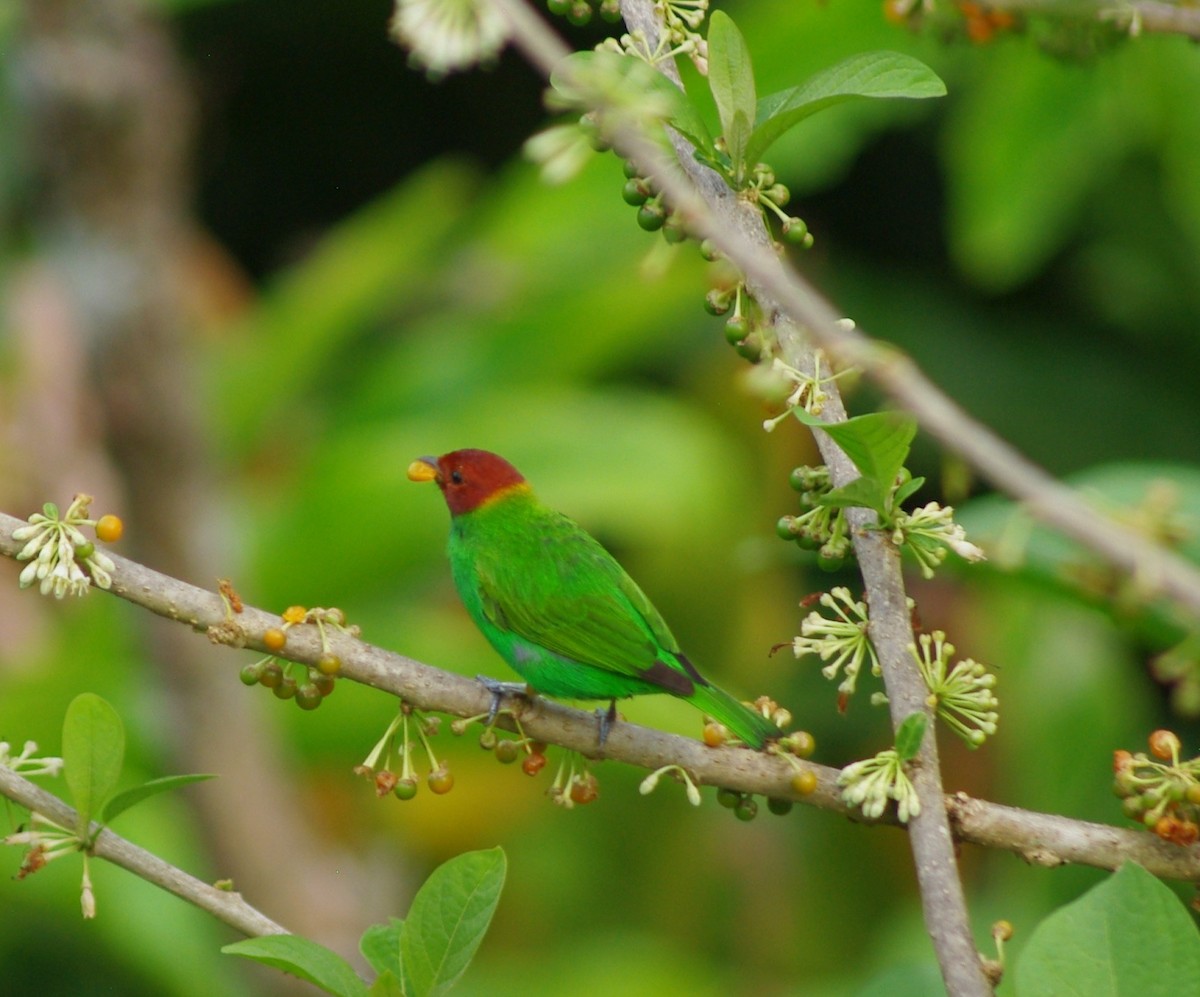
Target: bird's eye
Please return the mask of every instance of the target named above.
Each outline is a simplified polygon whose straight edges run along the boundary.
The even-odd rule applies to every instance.
[[[451,472],[450,478],[452,482],[457,485],[461,485],[463,482],[463,476],[461,470],[456,469]]]

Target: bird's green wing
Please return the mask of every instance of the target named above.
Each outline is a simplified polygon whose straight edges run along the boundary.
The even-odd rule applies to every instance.
[[[658,671],[664,662],[674,665],[678,644],[655,607],[606,550],[571,521],[557,516],[552,530],[544,530],[519,558],[476,558],[475,573],[483,610],[490,623],[571,660],[622,674],[644,677],[648,671]]]

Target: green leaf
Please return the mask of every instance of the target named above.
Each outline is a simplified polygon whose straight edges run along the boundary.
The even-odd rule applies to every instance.
[[[945,85],[933,70],[915,58],[892,51],[878,51],[855,55],[817,74],[799,86],[769,95],[758,102],[754,129],[745,148],[746,161],[757,162],[781,135],[811,115],[831,105],[858,98],[928,98],[946,95]]]
[[[247,939],[221,947],[223,953],[241,956],[293,975],[308,982],[337,997],[367,997],[367,985],[360,979],[346,960],[330,950],[304,937],[287,934],[276,934]]]
[[[84,693],[75,697],[68,706],[63,722],[62,745],[65,778],[78,814],[77,832],[81,838],[86,837],[88,825],[99,812],[115,787],[123,764],[125,736],[122,722],[115,709],[105,700],[96,694]]]
[[[370,925],[361,936],[359,945],[360,951],[371,967],[378,973],[392,972],[399,976],[402,972],[400,953],[400,940],[404,927],[404,920],[392,916],[387,922]]]
[[[416,997],[443,994],[462,976],[485,934],[499,899],[505,876],[506,860],[502,848],[465,853],[447,861],[433,871],[414,898],[400,937],[400,947],[408,993]]]
[[[193,783],[215,778],[213,774],[189,774],[163,777],[151,780],[141,785],[121,792],[112,797],[101,809],[99,817],[102,823],[109,824],[121,813],[143,800],[160,793]]]
[[[917,711],[907,716],[896,731],[895,748],[899,758],[903,761],[908,761],[916,757],[920,750],[928,724],[928,716],[923,712]]]
[[[888,500],[891,491],[889,485],[874,478],[860,476],[845,485],[830,491],[820,498],[819,504],[836,508],[863,507],[875,510],[881,518],[886,517]]]
[[[908,455],[909,449],[916,432],[916,419],[909,415],[893,412],[870,413],[838,423],[826,423],[797,407],[794,411],[796,418],[810,427],[823,430],[839,445],[863,476],[890,490]]]
[[[1052,913],[1035,929],[1016,966],[1016,989],[1021,997],[1113,997],[1137,993],[1139,997],[1200,993],[1200,935],[1181,901],[1171,890],[1135,863],[1125,863],[1111,876],[1073,902]]]
[[[746,144],[749,139],[756,112],[756,93],[749,50],[741,33],[729,16],[722,11],[715,11],[711,14],[708,36],[708,77],[735,177],[740,182],[747,164],[757,161],[747,156]]]
[[[370,997],[406,997],[406,992],[401,983],[390,970],[379,975],[370,985],[367,992]]]

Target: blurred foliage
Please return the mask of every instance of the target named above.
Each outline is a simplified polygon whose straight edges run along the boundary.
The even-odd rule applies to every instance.
[[[773,533],[790,504],[787,470],[814,459],[806,432],[791,422],[768,438],[758,429],[764,409],[701,303],[706,269],[692,245],[671,248],[640,231],[620,198],[620,163],[603,156],[564,188],[545,188],[514,152],[542,117],[536,80],[509,54],[496,70],[430,86],[385,42],[386,3],[164,0],[201,103],[198,210],[224,263],[219,285],[201,291],[245,300],[208,317],[203,332],[208,423],[227,489],[225,519],[244,563],[231,567],[248,602],[280,610],[292,603],[342,606],[369,640],[464,674],[505,672],[456,603],[442,552],[447,517],[436,496],[404,480],[410,458],[470,444],[504,452],[555,505],[602,538],[642,583],[697,661],[733,691],[774,694],[818,737],[818,761],[839,766],[888,742],[884,715],[860,703],[844,718],[813,664],[767,653],[799,626],[798,599],[830,582]],[[772,148],[771,161],[818,240],[798,262],[862,327],[909,350],[962,404],[1058,474],[1118,459],[1132,476],[1179,476],[1186,486],[1188,529],[1194,533],[1200,254],[1200,54],[1181,39],[1147,37],[1068,62],[1016,31],[976,47],[889,25],[876,5],[728,4],[750,45],[761,92],[782,89],[855,52],[891,47],[927,61],[950,86],[946,101],[851,105],[816,117]],[[601,801],[566,813],[547,803],[544,787],[463,740],[440,737],[459,778],[449,797],[378,801],[350,772],[385,727],[395,704],[348,683],[314,716],[280,704],[273,712],[321,831],[379,866],[384,884],[466,849],[504,846],[511,872],[493,928],[460,992],[537,994],[930,993],[930,957],[902,834],[864,829],[807,808],[741,825],[710,803],[696,812],[669,785],[642,799],[636,773],[600,764]],[[1023,570],[993,567],[914,586],[924,626],[946,629],[962,652],[1000,669],[1001,731],[977,754],[946,741],[947,785],[1015,805],[1121,823],[1110,789],[1112,749],[1139,746],[1153,726],[1172,725],[1193,746],[1200,730],[1177,721],[1145,665],[1172,634],[1036,568],[1053,561],[1054,541],[1036,534]],[[217,950],[228,935],[199,913],[114,869],[97,869],[98,921],[77,925],[77,876],[56,864],[26,883],[0,877],[0,976],[13,993],[251,993]],[[0,734],[54,751],[65,703],[83,689],[109,697],[129,726],[131,780],[179,770],[162,757],[163,717],[136,638],[137,613],[95,596],[0,646]],[[1011,957],[1040,918],[1103,876],[1086,868],[1049,871],[967,848],[962,857],[981,950],[996,917],[1017,925]],[[204,786],[138,808],[123,833],[197,875],[217,878],[183,801]],[[9,93],[0,100],[5,272],[26,256],[35,179],[21,175],[21,123]],[[666,697],[627,704],[629,719],[696,734],[695,714]],[[941,456],[924,443],[911,470],[938,482]],[[407,908],[408,892],[377,898],[379,919]],[[27,594],[0,599],[0,614],[30,612]],[[867,388],[849,402],[858,413],[876,404]],[[0,583],[15,590],[16,571],[0,562]],[[247,898],[285,923],[268,896]],[[0,343],[0,377],[13,367]],[[570,35],[594,44],[598,28]]]

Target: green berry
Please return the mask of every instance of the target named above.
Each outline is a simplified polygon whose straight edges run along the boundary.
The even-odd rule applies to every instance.
[[[584,0],[579,0],[571,5],[566,17],[570,23],[576,26],[583,26],[590,22],[593,12],[592,6]]]
[[[281,667],[276,661],[271,660],[262,668],[259,678],[259,682],[265,687],[273,689],[279,686],[283,680],[283,672]]]
[[[779,538],[789,541],[795,540],[797,535],[794,529],[795,521],[795,517],[791,516],[783,516],[776,522],[776,531]]]
[[[95,553],[95,545],[90,542],[86,542],[74,547],[74,558],[78,561],[84,561]]]
[[[812,239],[805,223],[799,218],[790,218],[783,222],[781,229],[784,240],[790,244],[802,246],[806,244],[811,245]]]
[[[793,809],[793,804],[791,800],[778,798],[768,798],[767,804],[769,811],[773,814],[781,816],[788,814]]]
[[[279,684],[273,688],[273,693],[278,699],[285,700],[293,698],[296,694],[297,690],[297,685],[294,679],[289,676],[283,678]]]
[[[745,822],[752,821],[757,815],[758,809],[758,805],[752,796],[747,795],[740,799],[734,809],[734,813],[737,819]]]
[[[757,362],[761,359],[763,352],[763,340],[759,333],[751,331],[734,347],[739,355],[752,362]]]
[[[637,210],[637,223],[644,230],[650,232],[658,231],[665,224],[666,212],[658,201],[648,201]]]
[[[297,705],[302,709],[307,711],[314,710],[320,706],[322,701],[322,696],[320,691],[314,683],[308,682],[296,688],[295,697]]]
[[[623,160],[623,170],[624,176],[628,179],[633,179],[639,176],[639,169],[636,163],[632,160]]]
[[[726,808],[731,809],[735,808],[742,798],[742,794],[734,790],[722,787],[717,790],[716,797],[718,804]]]
[[[326,697],[331,694],[337,684],[334,676],[326,675],[320,673],[314,674],[309,673],[311,682],[318,690],[322,697]]]
[[[668,218],[662,230],[664,237],[669,244],[677,244],[684,241],[688,238],[688,234],[683,226],[681,218],[673,213]]]
[[[245,665],[240,671],[239,678],[242,683],[247,686],[252,686],[258,683],[260,680],[262,670],[258,662]]]
[[[744,316],[736,314],[726,321],[724,333],[728,343],[736,347],[745,339],[750,330],[750,326]]]
[[[393,789],[393,793],[399,800],[406,801],[413,799],[417,793],[418,787],[417,781],[411,777],[407,777],[398,780]]]
[[[652,193],[643,179],[635,177],[627,180],[622,189],[622,199],[631,206],[640,207],[648,200]]]
[[[705,293],[704,306],[710,315],[719,316],[727,313],[731,304],[731,296],[728,289],[714,288]]]
[[[549,11],[556,16],[565,16],[568,12],[571,6],[571,0],[547,0],[547,6]]]
[[[520,751],[520,747],[518,743],[511,739],[497,740],[494,750],[494,753],[497,760],[504,764],[509,764],[515,761],[519,757]]]
[[[711,240],[706,239],[700,242],[700,251],[702,258],[709,262],[715,262],[721,255],[719,250],[712,244]]]
[[[827,572],[834,572],[839,571],[843,566],[845,557],[826,553],[822,550],[818,555],[817,564],[820,569]]]

